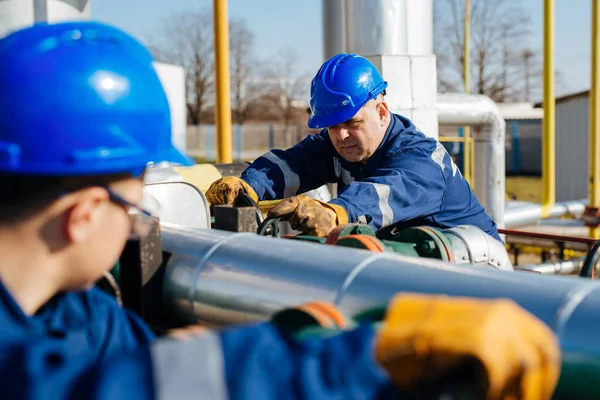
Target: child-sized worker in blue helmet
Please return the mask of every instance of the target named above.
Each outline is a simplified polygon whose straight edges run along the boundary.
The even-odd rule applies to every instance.
[[[189,333],[187,340],[155,337],[144,321],[93,285],[116,263],[128,237],[144,237],[157,221],[143,201],[142,180],[147,163],[165,161],[187,165],[189,160],[172,146],[168,102],[147,50],[132,37],[113,27],[91,22],[72,22],[52,25],[42,24],[15,32],[0,41],[0,279],[0,396],[4,399],[80,398],[111,399],[197,398],[216,399],[370,399],[396,398],[399,391],[428,386],[423,379],[435,380],[462,358],[442,358],[438,374],[435,354],[467,355],[481,361],[482,391],[492,396],[517,380],[527,389],[525,399],[548,399],[558,377],[559,353],[555,338],[545,325],[510,302],[486,302],[430,296],[401,295],[390,304],[382,330],[365,326],[324,339],[292,340],[269,323],[218,332]],[[430,344],[415,353],[416,338]],[[434,343],[433,337],[448,339]]]
[[[338,54],[326,61],[319,69],[312,81],[308,127],[322,131],[308,137],[288,150],[275,149],[256,159],[240,177],[223,177],[214,183],[207,193],[207,199],[213,204],[228,204],[242,190],[257,200],[286,199],[271,210],[270,215],[288,220],[293,228],[310,235],[325,236],[337,226],[348,223],[364,223],[383,233],[418,225],[448,228],[460,225],[474,225],[501,242],[496,224],[485,211],[441,143],[423,134],[407,117],[391,113],[385,100],[387,84],[370,60],[355,54]],[[327,203],[314,200],[302,194],[328,183],[337,183],[338,196]]]

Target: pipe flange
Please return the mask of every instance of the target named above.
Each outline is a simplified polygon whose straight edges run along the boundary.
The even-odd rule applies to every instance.
[[[466,249],[471,264],[476,265],[490,266],[497,269],[508,270],[513,270],[507,251],[503,244],[478,228],[471,225],[461,225],[456,227],[442,230],[449,240],[453,242],[453,248],[460,249],[463,255]]]

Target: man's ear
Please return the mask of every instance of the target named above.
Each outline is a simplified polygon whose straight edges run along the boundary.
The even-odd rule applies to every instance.
[[[381,126],[385,126],[387,124],[389,116],[389,108],[386,102],[382,101],[379,105],[378,110],[378,112],[380,120],[380,124]]]
[[[66,212],[65,225],[66,237],[73,243],[79,243],[85,241],[92,235],[103,216],[105,203],[110,199],[108,193],[105,189],[99,188],[92,188],[84,189],[72,194],[72,204]]]

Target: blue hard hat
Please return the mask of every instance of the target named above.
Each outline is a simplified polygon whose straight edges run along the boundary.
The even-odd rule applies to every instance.
[[[135,176],[141,175],[148,163],[165,161],[189,166],[193,162],[173,146],[170,112],[167,97],[152,63],[153,59],[148,50],[132,36],[114,27],[90,21],[78,21],[53,24],[41,23],[15,32],[0,40],[0,172],[6,173],[63,176],[129,173]]]
[[[386,89],[388,84],[383,79],[376,67],[367,59],[356,54],[348,54],[342,53],[334,56],[323,64],[313,79],[311,85],[310,102],[311,114],[308,121],[308,127],[315,129],[333,126],[350,119],[370,100],[375,98]]]

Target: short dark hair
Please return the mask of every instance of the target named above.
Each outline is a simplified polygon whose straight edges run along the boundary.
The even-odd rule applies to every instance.
[[[27,219],[42,210],[65,193],[96,186],[105,186],[121,180],[131,178],[130,174],[126,173],[96,176],[75,176],[65,177],[34,175],[27,175],[0,173],[0,226],[14,224]]]

